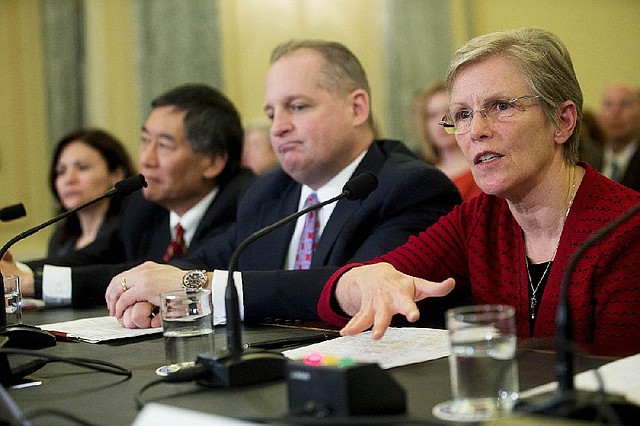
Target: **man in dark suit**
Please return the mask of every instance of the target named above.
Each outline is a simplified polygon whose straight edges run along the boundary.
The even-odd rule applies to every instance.
[[[595,162],[594,167],[601,171],[604,175],[636,191],[640,191],[640,90],[627,84],[615,83],[606,88],[602,96],[601,107],[598,115],[604,131],[607,136],[601,159]]]
[[[357,59],[347,48],[337,43],[310,41],[285,43],[274,50],[266,82],[265,111],[271,122],[271,141],[282,167],[259,178],[243,197],[239,205],[237,222],[224,236],[210,240],[202,248],[170,266],[146,263],[116,276],[109,286],[106,296],[110,312],[126,327],[159,326],[160,320],[150,314],[161,292],[179,287],[189,268],[200,268],[208,271],[200,285],[213,288],[214,316],[224,317],[224,288],[227,272],[212,269],[226,267],[233,251],[247,235],[302,208],[308,198],[316,196],[318,201],[326,200],[340,193],[344,184],[353,176],[369,170],[378,176],[380,186],[362,201],[343,201],[323,207],[316,215],[306,214],[319,220],[313,232],[305,231],[306,217],[281,228],[248,246],[239,259],[240,279],[236,281],[241,293],[245,320],[258,321],[266,318],[317,319],[316,304],[321,290],[331,271],[348,262],[369,259],[401,244],[411,235],[426,228],[461,200],[456,188],[441,172],[419,160],[399,141],[375,140],[370,109],[369,88],[365,73]],[[305,262],[297,249],[310,234],[319,236]],[[120,284],[122,279],[127,279],[128,289],[124,290]]]
[[[243,132],[239,114],[231,102],[215,89],[204,85],[184,85],[171,90],[155,99],[151,104],[152,109],[143,127],[139,153],[139,169],[148,182],[148,187],[129,197],[121,215],[121,227],[115,244],[120,246],[125,262],[104,264],[105,259],[92,259],[91,265],[79,266],[72,263],[60,266],[46,265],[41,276],[36,267],[35,294],[55,303],[69,303],[69,297],[74,308],[104,304],[104,292],[109,281],[114,275],[146,260],[161,262],[177,258],[197,249],[209,238],[223,233],[235,220],[239,196],[256,177],[251,172],[240,167]],[[54,290],[49,298],[47,288]]]

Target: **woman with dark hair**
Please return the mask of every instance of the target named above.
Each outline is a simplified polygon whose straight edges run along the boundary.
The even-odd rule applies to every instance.
[[[98,129],[79,129],[63,137],[55,147],[50,168],[49,184],[53,194],[60,206],[60,213],[68,211],[102,195],[122,179],[132,176],[135,172],[128,154],[120,141],[106,131]],[[49,241],[46,259],[25,262],[31,269],[41,271],[44,264],[72,266],[87,264],[120,262],[125,256],[118,241],[119,215],[123,199],[118,196],[99,202],[70,215],[59,224]],[[25,266],[19,266],[13,259],[10,253],[6,253],[2,261],[2,273],[18,275]]]
[[[96,129],[81,129],[68,134],[60,140],[55,148],[50,169],[49,183],[53,194],[60,205],[61,211],[67,211],[100,196],[113,187],[115,183],[134,174],[132,163],[125,149],[119,140],[104,130]],[[105,244],[118,229],[118,215],[122,202],[121,198],[116,197],[111,199],[106,199],[67,217],[56,230],[49,242],[47,257],[60,258],[82,250],[89,251],[98,261],[104,251],[108,251],[109,245]]]

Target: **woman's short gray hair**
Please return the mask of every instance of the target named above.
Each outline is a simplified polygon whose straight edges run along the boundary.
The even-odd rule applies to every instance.
[[[576,105],[578,116],[575,129],[564,146],[565,160],[574,165],[578,160],[579,133],[582,119],[583,95],[575,73],[570,55],[564,43],[554,34],[545,30],[534,28],[522,28],[512,30],[491,33],[477,37],[469,41],[455,53],[450,63],[447,76],[447,89],[450,93],[453,83],[463,68],[480,62],[490,57],[499,56],[513,61],[522,71],[533,95],[540,96],[544,113],[554,125],[559,126],[558,108],[568,99]]]

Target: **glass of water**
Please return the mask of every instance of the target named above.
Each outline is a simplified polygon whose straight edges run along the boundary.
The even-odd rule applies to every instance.
[[[482,305],[455,308],[447,311],[446,320],[451,348],[449,359],[452,393],[452,400],[437,405],[433,410],[433,414],[441,419],[457,421],[468,421],[473,422],[487,420],[512,411],[518,397],[518,370],[516,356],[516,333],[513,307],[504,305]]]
[[[6,315],[6,324],[20,324],[24,321],[22,319],[21,300],[21,295],[19,281],[19,276],[3,276],[4,290],[4,299]]]
[[[161,310],[165,348],[166,365],[157,370],[158,374],[165,375],[183,368],[193,366],[199,354],[213,352],[214,344],[213,309],[211,291],[206,288],[198,291],[186,290],[179,290],[167,292],[161,295]]]

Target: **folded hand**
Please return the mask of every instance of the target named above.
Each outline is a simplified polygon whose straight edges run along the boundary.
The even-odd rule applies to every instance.
[[[115,276],[111,281],[105,293],[105,297],[110,316],[114,316],[124,325],[129,327],[136,323],[137,328],[145,324],[139,320],[145,311],[148,317],[151,312],[149,306],[160,306],[160,294],[167,291],[180,289],[182,280],[185,272],[173,266],[151,262],[146,262]],[[140,302],[148,302],[134,309],[133,306]],[[124,315],[130,308],[134,310],[127,312],[127,318],[123,319]]]

